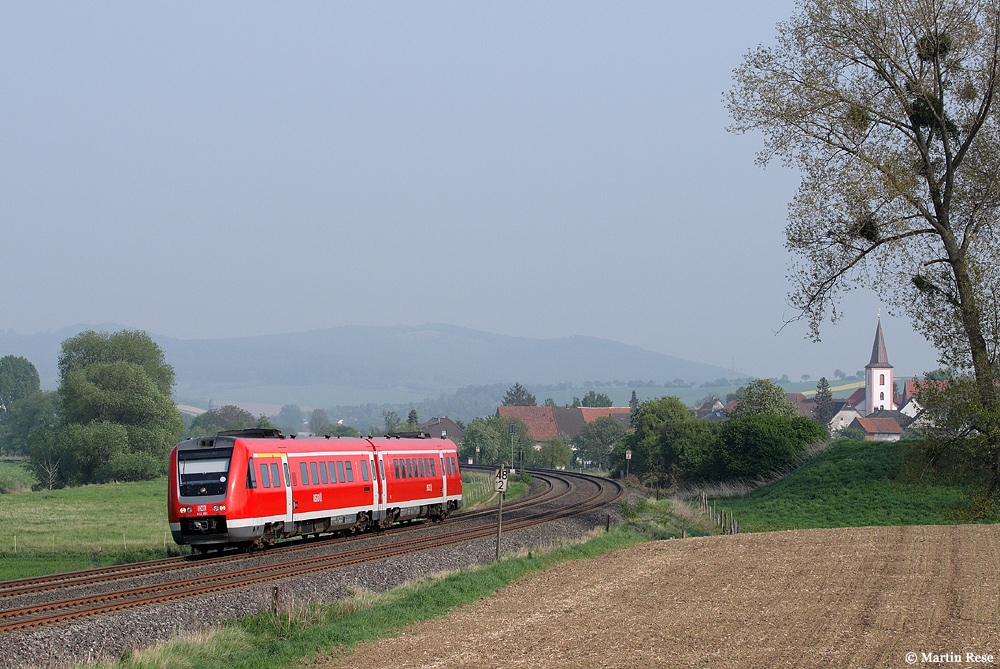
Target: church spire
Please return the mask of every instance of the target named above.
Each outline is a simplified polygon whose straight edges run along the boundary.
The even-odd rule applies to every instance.
[[[878,410],[885,409],[892,411],[897,409],[894,400],[893,367],[889,364],[880,319],[879,320],[872,350],[871,359],[865,369],[866,400],[864,408],[859,408],[859,412],[865,417]]]
[[[885,344],[882,332],[880,319],[879,319],[870,361],[866,368],[884,368],[891,369],[892,365],[888,362]]]

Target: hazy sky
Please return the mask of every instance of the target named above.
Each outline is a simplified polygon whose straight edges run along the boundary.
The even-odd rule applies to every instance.
[[[562,3],[407,2],[403,3],[3,3],[0,7],[0,287],[0,330],[33,333],[81,323],[115,322],[178,338],[228,337],[353,325],[417,324],[432,321],[533,338],[591,334],[757,375],[854,373],[868,362],[880,300],[862,291],[843,304],[848,317],[815,345],[804,338],[804,323],[774,333],[794,312],[788,307],[783,227],[798,177],[777,164],[762,170],[753,163],[762,138],[730,134],[722,97],[744,52],[773,38],[775,23],[790,16],[794,2],[574,2]],[[897,375],[936,368],[934,351],[902,320],[884,316],[883,329]]]

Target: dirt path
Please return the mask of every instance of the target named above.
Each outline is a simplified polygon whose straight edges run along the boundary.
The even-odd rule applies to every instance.
[[[384,667],[799,667],[974,667],[997,666],[1000,659],[1000,526],[929,526],[794,531],[656,542],[559,567],[506,588],[489,599],[406,629],[400,637],[362,645],[353,653],[322,665],[365,668]],[[916,653],[915,662],[908,662],[907,653]]]

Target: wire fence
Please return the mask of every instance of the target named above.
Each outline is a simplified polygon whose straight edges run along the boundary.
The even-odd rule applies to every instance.
[[[160,530],[133,532],[111,532],[97,536],[89,532],[77,532],[70,529],[56,532],[25,532],[15,533],[3,532],[0,536],[0,553],[88,552],[168,549],[176,546],[168,529]]]
[[[488,499],[494,495],[494,479],[493,475],[489,473],[471,472],[465,472],[463,475],[463,508],[468,508]]]

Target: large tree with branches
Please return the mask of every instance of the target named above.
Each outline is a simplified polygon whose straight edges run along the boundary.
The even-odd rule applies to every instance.
[[[786,247],[792,252],[790,301],[818,340],[819,326],[828,316],[836,322],[838,298],[859,285],[872,288],[896,310],[905,313],[938,350],[943,364],[966,373],[976,392],[965,395],[964,424],[979,443],[974,452],[983,472],[979,511],[986,514],[1000,494],[1000,397],[997,385],[997,345],[1000,328],[998,215],[1000,211],[1000,125],[996,100],[1000,58],[1000,0],[800,0],[793,17],[777,26],[777,45],[752,49],[734,72],[734,87],[725,95],[735,132],[761,130],[765,143],[758,159],[762,165],[776,157],[801,171],[802,181],[790,208]]]

